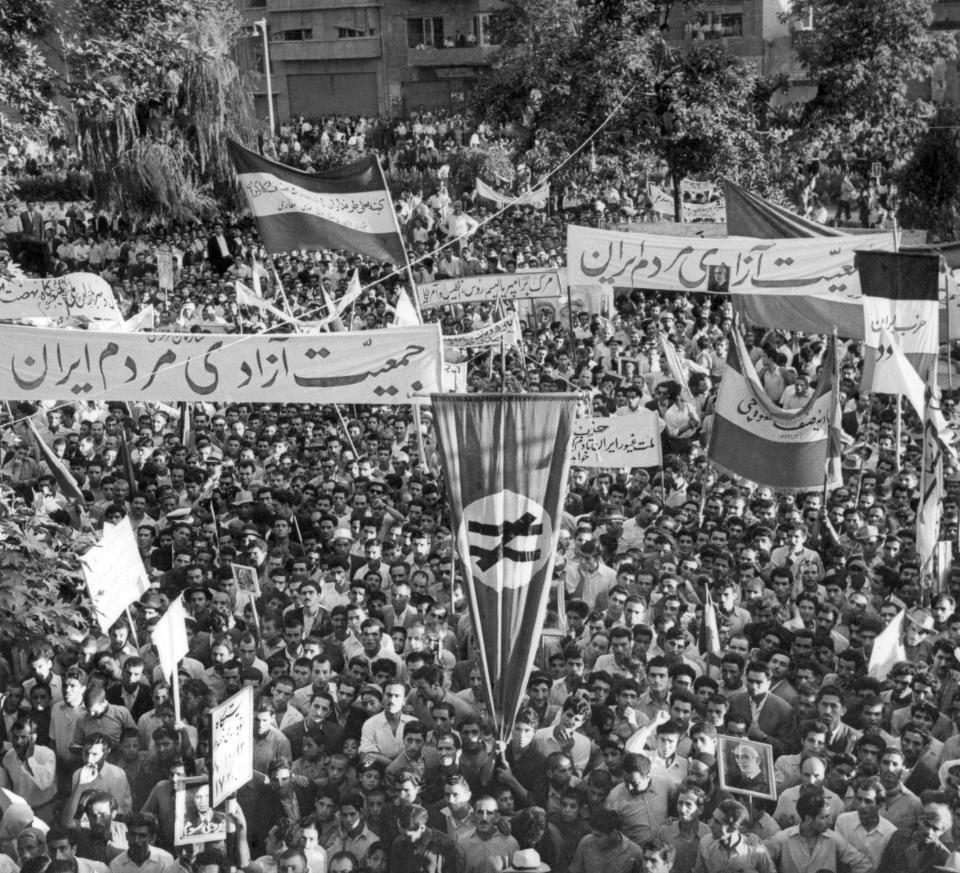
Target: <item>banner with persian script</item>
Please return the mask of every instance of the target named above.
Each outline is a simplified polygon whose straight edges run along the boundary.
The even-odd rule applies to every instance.
[[[231,335],[156,333],[140,334],[0,326],[0,396],[10,399],[101,399],[152,402],[195,401],[406,404],[413,402],[416,396],[441,390],[442,351],[438,324],[385,330],[316,335]]]
[[[864,338],[863,302],[859,275],[855,263],[855,251],[883,251],[893,248],[892,234],[852,235],[848,237],[762,240],[739,237],[707,239],[609,231],[570,225],[568,229],[567,268],[571,285],[609,286],[667,291],[729,294],[735,311],[747,322],[769,326],[788,325],[792,330],[827,333],[835,326],[840,336]]]
[[[500,206],[530,206],[536,209],[545,209],[549,199],[549,184],[525,192],[515,197],[501,194],[478,178],[476,182],[476,195]]]
[[[439,281],[417,285],[417,293],[421,308],[431,308],[460,303],[500,300],[507,301],[550,298],[558,298],[565,290],[558,270],[549,270],[511,274],[479,275]]]
[[[576,420],[571,451],[571,465],[593,468],[603,467],[622,468],[651,467],[661,464],[660,419],[656,411],[643,409],[631,414],[606,418],[589,418]]]
[[[0,320],[15,320],[33,318],[84,318],[90,320],[122,321],[123,317],[111,287],[101,276],[92,273],[78,272],[52,278],[0,278]]]

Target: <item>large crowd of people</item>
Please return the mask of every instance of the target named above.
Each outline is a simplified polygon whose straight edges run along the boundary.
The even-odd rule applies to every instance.
[[[0,640],[0,871],[35,873],[219,873],[425,873],[592,873],[823,873],[928,873],[960,870],[960,696],[960,573],[935,581],[916,551],[921,424],[859,388],[863,348],[851,341],[842,348],[844,484],[828,493],[781,494],[713,469],[704,452],[732,323],[725,296],[618,293],[613,312],[529,316],[518,349],[469,359],[469,390],[578,391],[583,414],[605,417],[653,408],[663,421],[664,465],[650,469],[572,468],[566,491],[549,614],[525,697],[509,739],[501,744],[484,685],[448,512],[431,416],[402,407],[198,403],[187,406],[50,399],[8,405],[2,417],[2,531],[46,546],[74,568],[79,530],[130,519],[152,588],[107,633],[99,631],[82,585],[63,596],[87,620],[86,634],[54,645],[46,638]],[[266,310],[236,306],[235,282],[260,285],[266,298],[303,321],[321,318],[357,269],[365,292],[345,320],[355,330],[389,325],[406,274],[346,250],[267,256],[250,219],[226,214],[210,224],[163,228],[76,204],[10,203],[2,231],[44,270],[97,272],[112,284],[125,317],[154,306],[158,330],[287,330]],[[563,266],[567,223],[596,221],[595,193],[547,211],[515,206],[504,212],[446,188],[436,146],[488,135],[447,118],[431,132],[421,119],[367,132],[348,124],[286,126],[276,147],[282,160],[366,135],[376,148],[425,150],[435,187],[401,192],[397,204],[416,280]],[[210,709],[248,685],[254,689],[253,779],[214,811],[203,789],[178,816],[179,779],[211,774]],[[745,340],[767,393],[785,407],[802,406],[819,378],[825,340],[781,329],[749,329]],[[189,652],[179,666],[177,707],[150,633],[176,599],[185,602]],[[83,514],[65,498],[26,426],[28,417],[84,491]],[[902,619],[904,656],[881,681],[868,670],[877,635]],[[434,311],[446,334],[469,331],[497,317],[493,305],[466,304]],[[960,473],[948,463],[941,537],[956,544],[960,514]],[[715,603],[720,652],[712,651],[701,631],[707,600]],[[658,351],[661,334],[677,346],[684,386]],[[159,253],[175,256],[174,287],[160,290]],[[239,582],[232,565],[254,568],[258,594]],[[951,428],[957,424],[951,391],[942,407]]]

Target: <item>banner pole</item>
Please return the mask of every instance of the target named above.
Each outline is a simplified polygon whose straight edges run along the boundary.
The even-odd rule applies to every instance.
[[[180,684],[179,679],[179,661],[171,675],[171,691],[173,699],[173,704],[175,711],[175,721],[179,724],[181,721]]]
[[[360,457],[350,435],[345,421],[339,407],[339,404],[333,404],[339,421],[347,441],[355,456]]]
[[[138,650],[140,649],[140,645],[136,628],[129,605],[125,610],[126,615],[134,642]]]
[[[900,471],[902,446],[901,447],[902,431],[902,395],[896,394],[896,420],[895,437],[896,441],[895,450],[895,468],[898,473]]]

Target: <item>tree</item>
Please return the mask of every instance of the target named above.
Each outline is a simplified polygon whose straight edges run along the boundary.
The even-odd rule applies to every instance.
[[[233,175],[224,146],[226,136],[238,137],[251,128],[252,106],[232,54],[242,31],[242,20],[231,0],[74,0],[53,5],[52,0],[6,0],[3,23],[21,28],[0,36],[0,102],[16,109],[17,119],[3,117],[0,139],[32,129],[42,136],[72,120],[83,157],[92,171],[98,201],[155,218],[196,216],[213,207],[215,195],[227,192]]]
[[[950,240],[960,238],[960,108],[946,106],[937,113],[932,124],[921,138],[902,174],[901,183],[902,205],[899,215],[904,226],[926,228],[936,240]]]
[[[557,181],[575,178],[587,165],[587,149],[571,159],[590,137],[596,154],[616,159],[604,162],[617,181],[646,172],[662,158],[667,162],[675,190],[686,176],[727,174],[750,185],[765,167],[752,101],[758,79],[742,60],[728,56],[719,43],[670,41],[669,34],[681,32],[683,17],[695,14],[695,4],[668,0],[510,0],[501,28],[505,40],[487,75],[481,79],[471,96],[472,105],[495,124],[520,119],[527,132],[526,148],[531,167],[552,167],[569,160]]]
[[[798,48],[798,56],[816,85],[816,95],[806,104],[795,138],[798,147],[844,151],[857,146],[879,158],[887,154],[902,155],[917,142],[934,110],[931,102],[913,96],[912,88],[929,80],[936,63],[952,60],[958,52],[952,35],[930,30],[931,0],[792,0],[791,16],[812,22],[813,28]]]

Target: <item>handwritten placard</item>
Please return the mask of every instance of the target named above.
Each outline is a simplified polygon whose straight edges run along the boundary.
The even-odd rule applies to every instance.
[[[247,686],[211,711],[212,726],[211,741],[212,757],[211,798],[213,806],[217,806],[253,779],[253,710],[254,696],[252,687]]]

